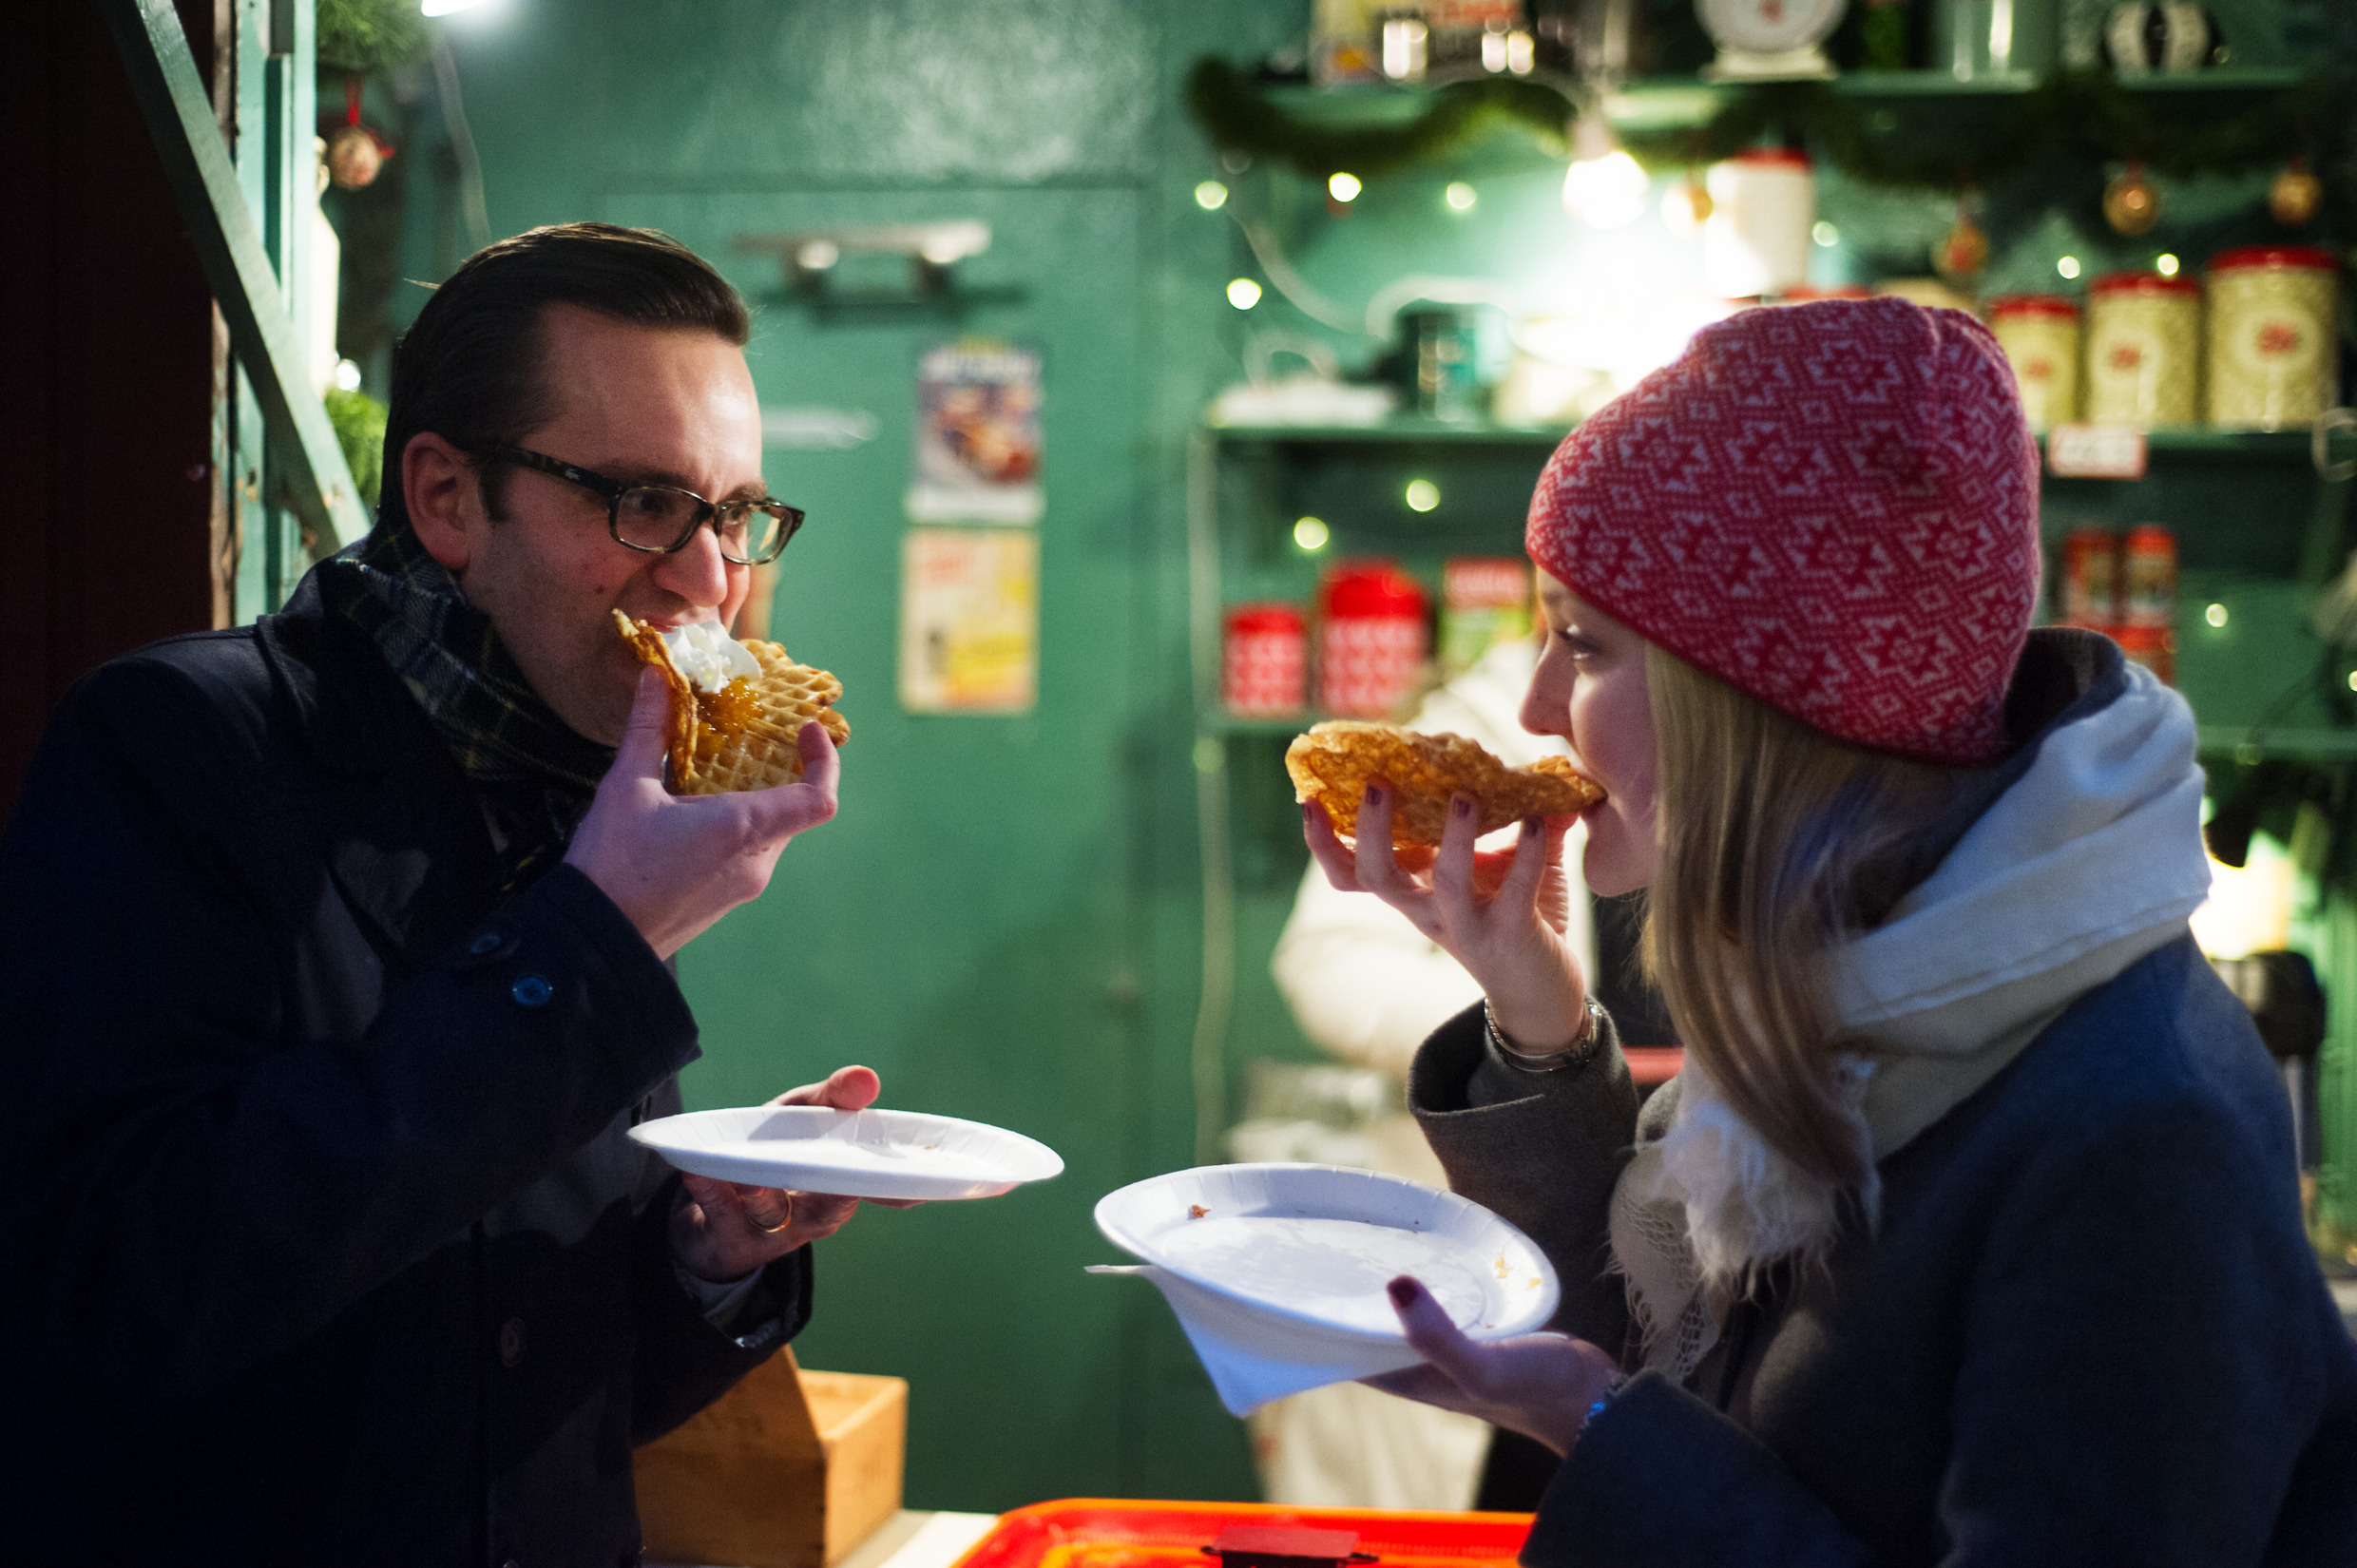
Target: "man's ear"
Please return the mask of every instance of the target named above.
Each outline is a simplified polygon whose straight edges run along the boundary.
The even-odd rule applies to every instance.
[[[422,432],[412,437],[403,450],[401,482],[406,507],[415,534],[428,552],[451,574],[463,573],[471,559],[474,526],[482,522],[480,491],[475,470],[464,452],[437,433]]]

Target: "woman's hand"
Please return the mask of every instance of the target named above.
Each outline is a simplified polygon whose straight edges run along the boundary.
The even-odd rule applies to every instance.
[[[1409,1346],[1427,1358],[1425,1365],[1363,1380],[1380,1390],[1479,1418],[1534,1438],[1560,1456],[1567,1453],[1582,1428],[1588,1409],[1611,1386],[1619,1368],[1600,1348],[1562,1333],[1545,1332],[1488,1343],[1475,1343],[1459,1330],[1443,1309],[1413,1278],[1402,1275],[1391,1282],[1389,1291]]]
[[[1322,804],[1304,805],[1305,835],[1314,857],[1335,889],[1370,892],[1407,916],[1428,938],[1456,958],[1484,988],[1500,1026],[1521,1048],[1537,1054],[1570,1046],[1585,1027],[1586,987],[1564,934],[1572,894],[1562,848],[1574,818],[1524,820],[1511,851],[1477,851],[1478,806],[1470,795],[1456,795],[1438,851],[1394,851],[1391,842],[1392,796],[1387,784],[1368,788],[1358,815],[1355,851],[1341,843]]]
[[[662,770],[669,695],[660,674],[642,671],[624,739],[564,857],[606,892],[661,958],[668,958],[730,909],[760,895],[784,847],[797,834],[831,820],[836,810],[839,765],[832,740],[817,722],[806,723],[796,738],[803,773],[800,781],[761,790],[705,796],[673,796],[663,788]]]
[[[674,1253],[688,1272],[714,1284],[733,1281],[814,1241],[827,1238],[847,1223],[862,1200],[850,1196],[765,1188],[682,1173],[680,1195],[669,1222]],[[821,1083],[800,1086],[771,1100],[777,1105],[820,1105],[847,1111],[865,1110],[880,1093],[879,1077],[866,1066],[846,1066]],[[894,1209],[914,1206],[910,1201],[871,1200]]]

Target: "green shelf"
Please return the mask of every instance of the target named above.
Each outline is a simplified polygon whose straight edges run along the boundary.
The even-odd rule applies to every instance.
[[[2146,431],[2148,451],[2155,455],[2277,462],[2307,458],[2311,450],[2311,433],[2309,430],[2233,430],[2200,427],[2165,427]],[[2041,452],[2045,448],[2045,436],[2037,437]]]
[[[2357,761],[2357,730],[2302,728],[2263,731],[2254,743],[2248,726],[2202,725],[2197,727],[2197,749],[2202,755],[2244,760],[2249,754],[2258,758],[2315,761]]]
[[[1221,442],[1231,444],[1331,445],[1459,445],[1521,446],[1552,449],[1568,432],[1570,427],[1522,427],[1472,421],[1400,418],[1370,426],[1263,425],[1210,425],[1206,428]]]
[[[1300,734],[1328,716],[1310,714],[1286,718],[1255,718],[1237,717],[1215,709],[1203,722],[1203,728],[1210,734],[1234,736],[1291,736]]]
[[[1507,426],[1480,421],[1396,418],[1373,425],[1206,425],[1206,429],[1222,444],[1408,446],[1417,445],[1504,446],[1553,449],[1569,431],[1570,427]],[[2156,429],[2146,432],[2148,449],[2153,455],[2276,462],[2306,458],[2310,449],[2310,432],[2305,429],[2271,431],[2188,427]],[[2045,437],[2038,438],[2042,452]]]
[[[1371,128],[1410,124],[1427,111],[1443,86],[1363,84],[1326,88],[1296,85],[1269,88],[1266,99],[1298,121],[1329,128]],[[2002,100],[2034,93],[2046,79],[2035,71],[1993,72],[1964,79],[1943,69],[1857,70],[1829,78],[1827,84],[1837,96],[1863,101]],[[1705,123],[1733,92],[1766,84],[1713,81],[1691,75],[1638,78],[1607,94],[1603,105],[1606,118],[1624,129],[1660,129]],[[2232,67],[2116,79],[2129,92],[2176,95],[2285,90],[2301,86],[2306,74],[2295,67]],[[1530,79],[1561,87],[1550,78]]]

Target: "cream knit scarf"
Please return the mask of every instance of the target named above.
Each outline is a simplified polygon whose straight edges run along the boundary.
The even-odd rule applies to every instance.
[[[2118,698],[2045,735],[2034,763],[1976,822],[1938,869],[1878,926],[1831,956],[1831,992],[1846,1051],[1832,1068],[1861,1148],[1877,1166],[1987,1082],[2077,998],[2176,937],[2209,890],[2198,823],[2202,787],[2190,709],[2146,672],[2133,667]],[[1877,1176],[1853,1200],[1798,1171],[1737,1116],[1692,1060],[1666,1093],[1677,1095],[1662,1136],[1642,1143],[1614,1188],[1609,1237],[1644,1340],[1644,1363],[1684,1382],[1713,1346],[1729,1307],[1768,1264],[1823,1258],[1849,1223],[1876,1224],[1881,1195]]]

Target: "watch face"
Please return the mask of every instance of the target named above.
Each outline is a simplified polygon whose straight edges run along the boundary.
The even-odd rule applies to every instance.
[[[1697,14],[1709,34],[1721,48],[1770,55],[1818,44],[1832,31],[1844,10],[1846,0],[1696,0]]]

